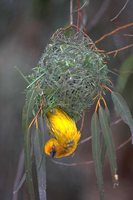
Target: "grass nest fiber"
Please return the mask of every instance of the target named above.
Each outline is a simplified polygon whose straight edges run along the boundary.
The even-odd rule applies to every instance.
[[[94,97],[98,94],[101,89],[102,84],[108,85],[108,68],[105,61],[106,55],[98,51],[93,42],[87,35],[81,31],[77,31],[74,27],[70,27],[66,29],[61,29],[57,30],[51,38],[49,43],[46,48],[41,58],[37,67],[33,68],[32,74],[28,76],[29,85],[27,88],[27,92],[30,90],[36,90],[37,93],[35,103],[35,109],[38,109],[41,100],[44,96],[45,102],[44,113],[48,112],[52,108],[59,106],[66,112],[76,121],[79,119],[81,114],[84,110],[92,105],[94,101]]]

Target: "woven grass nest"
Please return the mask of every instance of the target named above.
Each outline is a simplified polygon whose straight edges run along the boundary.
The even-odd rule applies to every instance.
[[[60,106],[66,112],[76,121],[79,119],[81,114],[84,110],[92,105],[94,101],[94,97],[98,94],[101,89],[102,84],[108,85],[108,68],[105,61],[106,57],[104,53],[99,53],[92,40],[81,31],[77,31],[75,28],[71,27],[70,28],[57,30],[51,38],[49,43],[46,48],[39,62],[38,66],[34,68],[32,74],[28,78],[30,84],[29,85],[27,90],[36,89],[38,94],[36,97],[36,107],[38,107],[43,94],[45,100],[45,106],[44,113],[55,107]]]

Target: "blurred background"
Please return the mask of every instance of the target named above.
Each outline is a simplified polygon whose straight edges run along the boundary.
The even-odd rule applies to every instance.
[[[21,1],[15,0],[0,0],[0,108],[0,196],[0,200],[12,200],[13,188],[16,175],[18,162],[20,153],[23,147],[23,136],[21,124],[21,118],[22,110],[25,100],[24,90],[27,84],[15,68],[16,65],[26,75],[30,73],[32,68],[36,66],[45,47],[48,44],[50,36],[59,28],[69,24],[69,0],[25,0]],[[64,166],[53,163],[47,157],[47,194],[48,200],[95,200],[99,199],[94,170],[94,166],[85,164],[71,167]],[[94,42],[101,36],[109,32],[122,25],[133,22],[133,1],[119,0],[89,0],[85,9],[86,31]],[[129,143],[117,153],[120,184],[118,188],[114,189],[112,185],[111,177],[108,162],[106,163],[104,172],[105,182],[105,199],[112,200],[112,199],[133,200],[133,146]],[[109,68],[118,74],[110,74],[111,79],[125,98],[132,111],[133,108],[133,47],[119,53],[115,58],[112,55],[109,60]],[[133,26],[111,36],[97,45],[98,47],[106,51],[110,51],[127,45],[133,43]],[[74,156],[62,160],[68,163],[77,163],[87,161],[92,159],[91,154],[91,143],[87,142],[79,146]],[[127,140],[130,135],[129,128],[122,122],[113,127],[114,140],[116,146]],[[84,127],[82,133],[82,140],[90,135],[90,125],[91,109],[86,112]],[[19,193],[18,200],[29,200],[25,183]],[[112,18],[116,16],[126,3],[125,8],[115,20],[111,21]],[[115,120],[110,100],[108,99],[112,112],[112,121]],[[119,72],[121,77],[119,81]],[[78,125],[80,126],[80,121]]]

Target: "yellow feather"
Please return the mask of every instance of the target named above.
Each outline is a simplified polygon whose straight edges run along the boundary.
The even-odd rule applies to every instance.
[[[73,153],[75,150],[77,146],[78,142],[80,138],[80,132],[78,131],[74,120],[72,120],[70,116],[65,113],[61,108],[56,108],[46,114],[47,120],[47,125],[50,131],[54,138],[51,138],[46,144],[44,148],[45,153],[48,155],[50,155],[50,149],[52,148],[56,149],[56,153],[55,157],[62,157],[67,156]]]

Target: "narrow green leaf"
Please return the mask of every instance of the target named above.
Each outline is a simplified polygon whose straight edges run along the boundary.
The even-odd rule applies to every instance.
[[[33,90],[27,94],[27,100],[24,106],[22,116],[22,123],[24,135],[24,149],[25,163],[26,179],[28,186],[30,197],[31,200],[35,200],[35,196],[33,183],[32,172],[32,164],[31,147],[31,140],[30,129],[28,128],[30,121],[31,120],[33,116],[32,117],[32,112],[34,105],[36,93],[33,88]]]
[[[38,188],[39,196],[39,200],[44,200],[48,199],[46,197],[46,168],[45,155],[42,155],[43,151],[42,140],[42,135],[43,135],[41,131],[38,129],[37,129],[35,134],[34,141],[34,151],[36,167],[37,174]]]
[[[104,137],[102,135],[101,137],[101,152],[100,150],[101,155],[101,159],[102,167],[104,164],[105,157],[107,150],[107,149]]]
[[[104,139],[107,149],[107,153],[110,164],[110,165],[112,176],[113,178],[116,174],[117,168],[116,158],[116,154],[114,144],[113,142],[111,129],[108,121],[108,113],[106,113],[106,112],[101,106],[99,109],[99,116],[101,128],[103,135]]]
[[[103,135],[101,135],[101,157],[102,167],[104,164],[105,157],[106,155],[107,149],[105,141],[105,137],[104,139]],[[108,109],[109,108],[105,108],[105,111],[107,115],[108,121],[109,124],[110,122],[110,113]]]
[[[101,157],[100,150],[100,128],[99,121],[97,113],[94,113],[92,117],[91,124],[92,140],[92,151],[93,157],[95,168],[97,179],[98,186],[100,195],[100,199],[103,200],[104,198],[104,185],[102,169]]]
[[[133,143],[133,119],[130,111],[126,102],[122,96],[118,93],[116,92],[112,92],[111,94],[115,109],[116,112],[129,127],[131,132],[132,138],[132,145]]]

